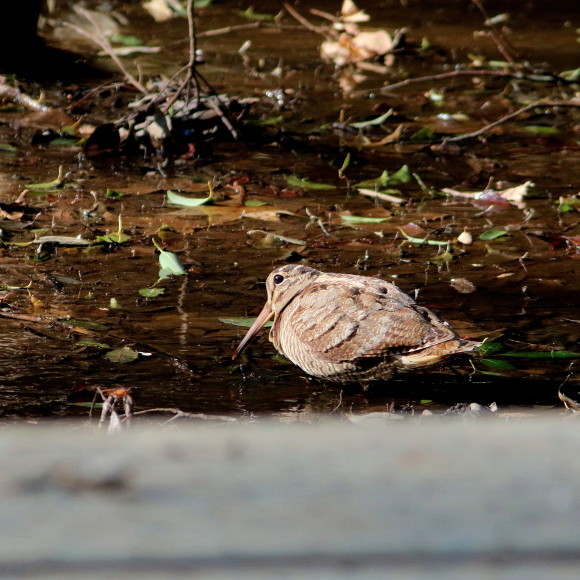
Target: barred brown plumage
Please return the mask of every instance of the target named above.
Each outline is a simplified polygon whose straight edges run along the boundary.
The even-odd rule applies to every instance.
[[[303,265],[287,265],[272,271],[266,282],[268,298],[265,306],[232,356],[234,360],[255,335],[274,316],[269,338],[278,351],[312,376],[340,382],[363,381],[390,377],[395,368],[411,368],[429,365],[451,355],[475,350],[481,343],[461,339],[448,324],[427,308],[421,306],[396,286],[378,278],[346,274],[325,273]]]

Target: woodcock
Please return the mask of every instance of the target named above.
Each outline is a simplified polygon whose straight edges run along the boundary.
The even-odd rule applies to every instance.
[[[286,265],[271,272],[266,283],[268,300],[263,309],[231,357],[235,359],[257,333],[274,316],[269,338],[278,351],[310,375],[329,380],[347,382],[389,378],[395,368],[412,368],[433,364],[450,355],[472,351],[481,343],[461,339],[448,324],[427,308],[421,306],[396,286],[377,278],[345,274],[325,273],[303,265]]]

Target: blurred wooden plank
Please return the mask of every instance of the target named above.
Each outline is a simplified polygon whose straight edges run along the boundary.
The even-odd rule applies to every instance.
[[[385,577],[385,572],[432,578],[469,574],[475,577],[498,573],[505,577],[566,578],[580,566],[580,431],[576,422],[558,419],[503,422],[495,419],[468,422],[452,421],[397,422],[368,426],[329,423],[316,425],[293,424],[231,425],[207,428],[182,425],[178,430],[138,430],[109,436],[63,425],[0,432],[0,455],[3,468],[0,474],[0,577],[55,575],[59,577],[105,577],[123,572],[124,577],[172,577],[195,571],[200,578],[291,577]]]

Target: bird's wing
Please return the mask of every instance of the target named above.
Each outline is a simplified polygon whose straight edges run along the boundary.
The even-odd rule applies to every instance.
[[[331,361],[348,361],[363,357],[374,357],[399,352],[408,352],[447,340],[456,336],[451,329],[426,308],[420,307],[393,285],[360,285],[332,284],[320,282],[312,284],[305,289],[284,315],[284,324],[297,340],[308,346],[314,356]]]

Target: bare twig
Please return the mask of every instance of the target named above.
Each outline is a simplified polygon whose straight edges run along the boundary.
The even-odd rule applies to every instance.
[[[46,112],[52,109],[29,96],[24,94],[16,88],[5,84],[6,77],[0,76],[0,98],[6,98],[19,105],[32,110]]]
[[[27,322],[62,326],[63,327],[70,331],[81,334],[93,335],[94,331],[56,320],[40,316],[22,314],[10,312],[6,312],[0,311],[0,317],[24,321]]]
[[[519,56],[501,32],[493,23],[481,0],[472,0],[472,2],[478,9],[485,19],[485,23],[490,29],[489,35],[494,41],[499,51],[508,63],[512,64],[517,60]]]
[[[88,11],[79,7],[78,12],[84,16],[94,28],[95,32],[92,33],[70,23],[63,23],[65,27],[69,28],[87,38],[99,46],[111,58],[130,84],[134,86],[136,89],[145,94],[147,93],[147,89],[142,85],[138,79],[127,70],[113,49],[110,43],[99,27],[99,25]]]
[[[216,29],[209,30],[197,33],[197,38],[204,37],[209,37],[226,34],[229,34],[235,31],[246,30],[254,29],[262,27],[262,22],[257,21],[248,24],[234,25]]]
[[[154,408],[152,409],[147,409],[139,411],[133,413],[133,416],[150,413],[170,413],[175,415],[170,419],[172,420],[183,417],[188,418],[206,420],[218,420],[224,422],[237,422],[238,418],[221,415],[210,415],[202,413],[192,413],[183,411],[177,408]]]
[[[558,81],[567,82],[566,80],[551,74],[541,75],[528,75],[518,72],[495,71],[486,69],[478,70],[457,70],[426,76],[407,79],[381,88],[380,93],[387,92],[414,84],[443,80],[464,76],[476,77],[481,76],[486,76],[504,78],[512,78],[537,82],[548,82],[556,80]]]
[[[450,142],[456,142],[480,136],[481,135],[502,124],[515,118],[529,110],[531,110],[539,106],[544,106],[555,107],[559,106],[570,107],[580,107],[580,99],[572,99],[568,101],[552,101],[540,100],[525,106],[485,126],[474,132],[447,138],[444,139],[443,144]]]
[[[324,36],[328,36],[329,33],[327,27],[319,27],[311,23],[298,12],[288,3],[284,3],[284,8],[299,22],[307,29],[311,31]]]

